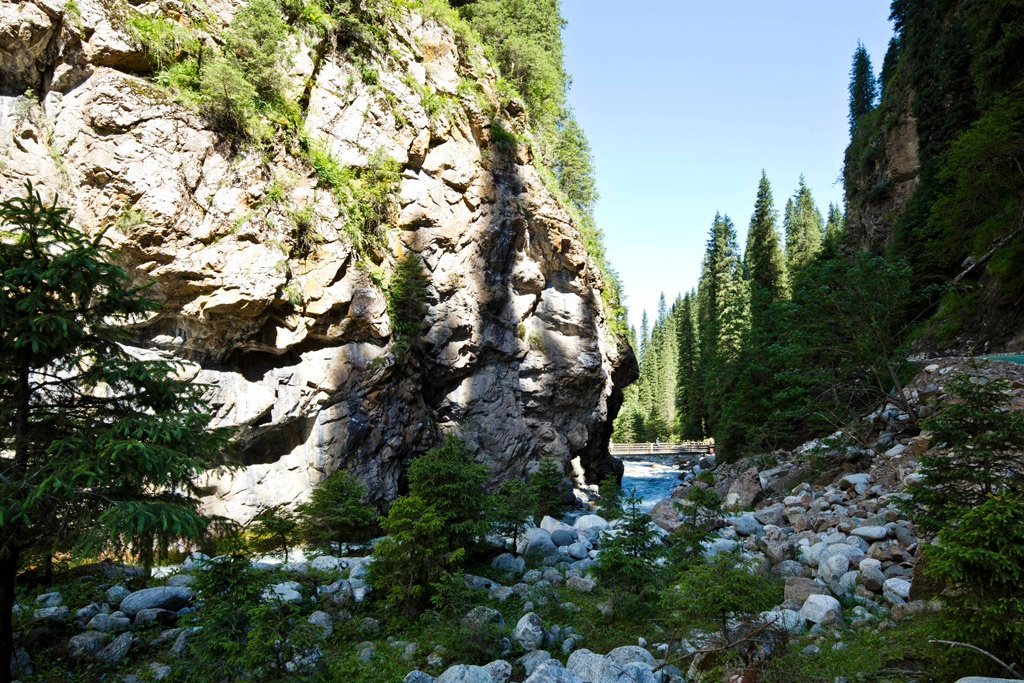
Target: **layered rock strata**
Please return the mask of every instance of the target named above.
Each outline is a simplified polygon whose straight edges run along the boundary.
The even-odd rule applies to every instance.
[[[636,374],[632,352],[610,330],[601,302],[602,279],[566,209],[546,186],[526,144],[510,149],[495,144],[489,101],[506,129],[523,133],[525,115],[514,102],[502,109],[493,71],[476,48],[459,46],[450,29],[409,11],[389,22],[389,55],[371,84],[344,53],[294,37],[286,90],[304,105],[304,135],[344,168],[361,169],[389,157],[402,169],[388,231],[377,248],[355,249],[346,210],[283,133],[262,147],[224,139],[202,118],[145,77],[150,61],[125,28],[125,12],[157,13],[188,23],[169,3],[144,3],[133,8],[99,0],[79,0],[71,10],[61,0],[38,0],[0,8],[0,191],[5,198],[22,192],[25,181],[71,209],[74,223],[90,233],[106,231],[135,281],[154,283],[150,293],[164,308],[133,330],[140,352],[183,359],[183,375],[205,385],[216,425],[238,427],[236,456],[242,467],[228,474],[212,472],[204,480],[206,509],[245,521],[262,506],[303,500],[313,486],[339,467],[355,472],[378,504],[399,495],[407,462],[452,429],[497,479],[519,475],[548,453],[594,482],[616,468],[606,443],[622,387]],[[411,251],[420,258],[430,279],[422,338],[406,353],[396,347],[384,289],[396,260]],[[239,4],[219,1],[209,8],[225,25]],[[308,254],[296,249],[299,220],[315,242]],[[450,103],[438,113],[423,106],[428,95]]]

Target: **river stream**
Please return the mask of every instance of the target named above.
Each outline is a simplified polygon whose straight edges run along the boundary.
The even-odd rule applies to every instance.
[[[676,460],[675,456],[652,456],[641,459],[623,459],[625,469],[622,481],[622,489],[624,497],[631,489],[635,489],[636,493],[642,500],[640,507],[642,511],[649,512],[654,505],[661,499],[669,496],[673,487],[679,482],[680,471],[675,464]]]

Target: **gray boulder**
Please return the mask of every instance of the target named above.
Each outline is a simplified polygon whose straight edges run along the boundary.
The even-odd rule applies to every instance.
[[[603,656],[586,649],[580,649],[571,654],[565,667],[571,672],[587,683],[659,683],[659,678],[653,673],[651,665],[640,662],[619,663],[609,656]]]
[[[451,667],[435,679],[435,683],[495,683],[495,680],[489,672],[484,668],[479,666],[459,664]]]
[[[344,568],[344,564],[341,559],[333,556],[323,555],[315,558],[309,562],[309,568],[315,571],[327,573],[340,573]]]
[[[863,526],[852,529],[850,532],[851,535],[861,538],[869,542],[873,542],[885,539],[889,535],[889,530],[883,526]]]
[[[522,617],[518,622],[512,634],[512,640],[517,644],[521,646],[524,650],[531,651],[540,649],[543,644],[545,635],[541,618],[533,612],[529,612]]]
[[[190,588],[181,586],[163,586],[136,591],[123,598],[119,606],[120,610],[128,616],[133,618],[138,612],[144,609],[153,609],[157,608],[175,611],[187,605],[193,597],[193,592]]]
[[[538,666],[523,683],[590,683],[581,679],[579,675],[565,668],[556,660],[548,660]]]
[[[68,655],[73,658],[78,658],[96,653],[103,649],[110,637],[107,633],[96,631],[86,631],[86,632],[74,635],[69,639],[68,646]]]
[[[61,624],[70,618],[70,609],[66,606],[58,606],[56,607],[47,607],[34,610],[33,614],[34,618],[40,621],[55,624]]]
[[[838,622],[841,618],[841,605],[836,599],[828,595],[810,595],[804,603],[799,612],[800,616],[808,621],[825,626]]]
[[[470,610],[462,619],[462,625],[471,630],[480,628],[487,625],[495,625],[500,626],[505,624],[504,619],[501,613],[497,610],[493,608],[485,606],[477,606]]]
[[[434,677],[426,673],[419,670],[415,670],[408,673],[403,679],[402,683],[435,683]]]
[[[115,665],[121,662],[127,654],[130,649],[133,642],[133,635],[127,632],[120,635],[96,655],[97,659],[108,664]]]
[[[487,664],[483,667],[492,677],[496,683],[506,683],[511,679],[513,672],[513,667],[507,660],[497,660]]]
[[[301,584],[291,581],[272,585],[267,587],[264,591],[263,595],[266,600],[277,600],[288,603],[297,604],[302,603],[302,596],[300,592]]]
[[[741,536],[759,536],[763,534],[764,530],[762,525],[753,514],[744,514],[730,521],[735,528],[737,534]]]
[[[830,557],[821,563],[818,570],[818,575],[821,580],[830,584],[848,571],[850,566],[850,561],[845,555],[839,554]]]
[[[52,607],[57,607],[63,605],[63,598],[60,592],[52,592],[43,594],[36,597],[36,604],[43,608]]]
[[[148,609],[139,610],[134,617],[133,624],[135,628],[145,627],[151,624],[157,624],[167,627],[172,626],[177,622],[178,616],[177,612],[165,609],[157,608],[146,608]]]
[[[741,474],[731,485],[723,501],[723,506],[727,509],[745,509],[753,507],[764,496],[757,469],[752,467]]]
[[[113,608],[118,608],[122,600],[132,593],[131,591],[125,587],[120,585],[114,585],[107,589],[105,594],[106,602]]]
[[[510,553],[503,553],[492,560],[492,567],[498,571],[503,572],[517,576],[522,576],[526,569],[526,565],[525,560],[521,557],[517,557]]]
[[[572,576],[566,581],[566,587],[574,591],[587,593],[591,592],[595,589],[596,585],[592,578]]]
[[[124,633],[131,625],[131,620],[126,616],[115,616],[112,614],[104,614],[101,612],[91,618],[85,628],[91,631],[98,631],[104,633]]]
[[[576,542],[578,538],[578,533],[574,528],[568,527],[570,528],[556,528],[550,532],[553,543],[559,547],[568,546]]]
[[[546,650],[535,650],[519,658],[518,663],[522,665],[528,677],[542,664],[547,661],[551,660],[551,656]]]
[[[610,651],[606,656],[618,664],[623,665],[636,662],[646,664],[652,667],[656,665],[657,661],[652,654],[642,647],[633,645],[634,646],[624,646],[618,647]]]
[[[525,531],[519,538],[517,542],[517,552],[521,555],[544,557],[558,556],[558,551],[548,531],[538,528],[532,528]]]
[[[334,624],[334,619],[329,613],[318,610],[310,614],[307,620],[311,624],[320,628],[322,637],[328,637],[333,634]]]

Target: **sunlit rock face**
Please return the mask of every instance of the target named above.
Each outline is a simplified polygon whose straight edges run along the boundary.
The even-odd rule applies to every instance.
[[[0,190],[5,198],[22,193],[25,181],[70,208],[75,223],[92,234],[105,230],[135,281],[154,283],[149,293],[164,306],[158,315],[133,329],[139,351],[185,359],[184,375],[205,385],[215,425],[238,427],[235,458],[243,465],[230,473],[211,472],[203,481],[207,511],[246,521],[262,506],[302,501],[317,482],[341,467],[356,473],[379,504],[400,494],[408,461],[454,430],[497,479],[522,473],[546,453],[577,464],[593,483],[615,468],[606,447],[621,388],[637,374],[631,350],[610,332],[599,298],[604,284],[567,212],[546,188],[526,146],[504,152],[491,142],[491,120],[473,94],[459,93],[460,81],[480,82],[484,98],[497,104],[492,71],[480,55],[461,52],[449,30],[412,13],[395,19],[389,30],[391,57],[368,86],[345,55],[329,51],[318,61],[316,45],[296,41],[287,90],[305,103],[305,132],[342,165],[361,169],[382,153],[402,166],[394,214],[382,246],[359,253],[352,245],[342,208],[290,143],[259,149],[222,138],[200,117],[140,75],[150,66],[107,1],[79,0],[73,22],[57,0],[36,0],[0,10]],[[430,282],[423,336],[409,353],[398,354],[383,287],[397,259],[410,251],[420,256]],[[296,256],[296,219],[299,209],[319,239],[310,253]],[[446,94],[453,106],[430,119],[417,90]],[[210,5],[225,23],[238,6],[219,1]],[[505,126],[521,130],[524,121],[504,111]]]

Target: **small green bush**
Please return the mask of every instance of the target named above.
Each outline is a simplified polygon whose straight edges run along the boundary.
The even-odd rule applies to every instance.
[[[399,259],[387,286],[387,300],[393,335],[397,341],[406,346],[419,338],[423,321],[428,309],[426,301],[428,293],[429,281],[419,258],[414,252],[408,252]]]
[[[565,474],[557,460],[552,456],[546,456],[540,462],[537,470],[530,475],[529,484],[536,498],[538,507],[537,514],[542,515],[558,516],[568,508],[565,498],[568,487]]]
[[[520,479],[512,478],[503,481],[496,491],[493,502],[493,515],[495,526],[498,532],[514,540],[525,531],[527,523],[534,518],[537,510],[537,501],[535,493],[526,482]]]
[[[624,500],[623,522],[617,535],[604,538],[595,571],[602,584],[637,595],[642,595],[651,588],[661,585],[660,577],[664,572],[661,560],[665,557],[666,549],[655,530],[651,528],[652,517],[639,509],[641,500],[633,489]]]
[[[282,552],[284,557],[284,561],[288,563],[289,551],[294,548],[298,537],[298,520],[295,514],[284,505],[263,508],[251,521],[246,528],[249,533],[249,545],[253,552],[267,554]]]
[[[350,472],[339,470],[320,483],[312,492],[311,500],[296,507],[300,535],[310,547],[343,555],[343,543],[367,541],[373,535],[376,511],[364,502],[365,488]]]

